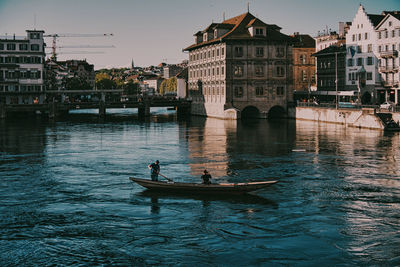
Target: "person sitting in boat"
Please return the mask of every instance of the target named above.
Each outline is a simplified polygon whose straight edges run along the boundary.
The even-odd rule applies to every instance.
[[[201,183],[206,184],[211,184],[211,181],[210,181],[212,177],[211,176],[206,169],[205,171],[204,169],[204,173],[201,177],[203,182]]]
[[[156,159],[155,163],[149,164],[148,167],[150,169],[151,179],[153,181],[158,181],[158,175],[160,172],[160,168],[158,159],[157,161]]]

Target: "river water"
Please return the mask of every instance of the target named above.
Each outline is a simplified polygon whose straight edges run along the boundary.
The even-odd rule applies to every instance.
[[[179,121],[173,112],[160,109],[152,112],[151,119],[141,122],[133,110],[111,111],[105,121],[100,121],[95,114],[78,113],[55,123],[38,118],[9,118],[0,124],[0,266],[80,265],[185,266],[319,266],[323,264],[339,266],[362,265],[400,266],[400,170],[399,134],[349,128],[338,125],[299,121],[270,122],[265,120],[244,123],[194,117]],[[149,177],[147,164],[160,159],[162,174],[177,181],[197,182],[205,167],[212,174],[214,182],[240,182],[276,179],[280,182],[267,189],[245,197],[212,197],[169,195],[149,192],[128,180],[129,176]]]

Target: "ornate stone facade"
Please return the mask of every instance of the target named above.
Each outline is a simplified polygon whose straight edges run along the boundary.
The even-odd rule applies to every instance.
[[[227,119],[237,119],[243,116],[265,118],[278,111],[282,114],[286,113],[288,104],[292,99],[293,84],[292,79],[292,50],[293,38],[280,33],[280,26],[266,24],[249,13],[245,14],[226,20],[221,23],[213,23],[203,31],[195,34],[195,43],[185,49],[189,54],[189,78],[188,82],[189,94],[193,101],[192,106],[192,114],[202,115]]]

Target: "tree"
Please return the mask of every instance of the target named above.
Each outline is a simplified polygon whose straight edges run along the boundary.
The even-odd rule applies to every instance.
[[[101,79],[97,81],[96,80],[96,85],[97,89],[115,89],[116,87],[116,82],[108,78],[103,78],[105,79]]]
[[[85,79],[78,76],[79,77],[66,78],[65,82],[65,86],[66,90],[90,90],[92,89],[89,83]]]
[[[124,94],[129,95],[137,95],[139,92],[139,84],[134,82],[131,80],[124,84]]]
[[[176,77],[172,77],[172,78],[167,79],[162,82],[160,86],[160,94],[165,94],[169,92],[177,92],[177,79]]]

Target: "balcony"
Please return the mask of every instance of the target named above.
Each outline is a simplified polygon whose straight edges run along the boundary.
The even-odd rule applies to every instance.
[[[399,66],[380,66],[379,68],[379,72],[384,73],[393,73],[398,72],[399,68]]]
[[[398,87],[399,83],[398,81],[389,80],[387,81],[382,81],[382,85],[385,87]]]
[[[391,51],[384,51],[380,52],[380,56],[383,58],[388,58],[392,57],[394,58],[398,56],[398,51],[394,50],[389,50]]]

